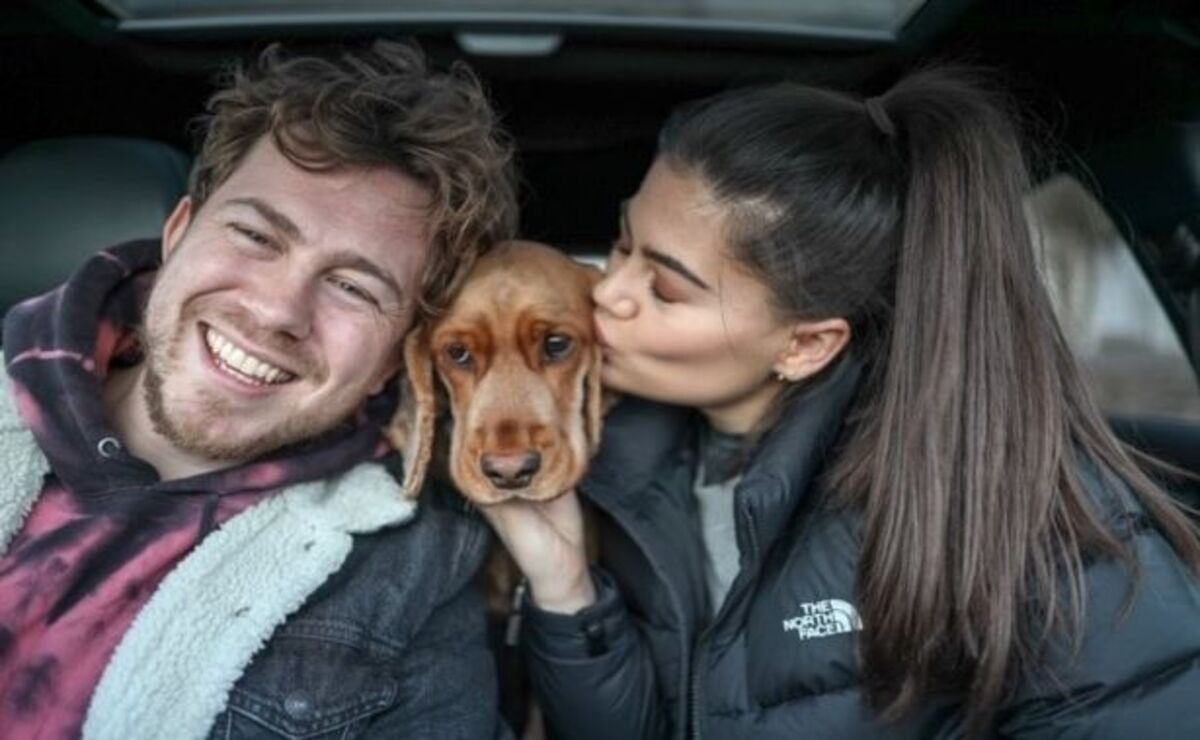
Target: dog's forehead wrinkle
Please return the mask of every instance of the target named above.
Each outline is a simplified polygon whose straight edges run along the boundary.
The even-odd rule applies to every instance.
[[[513,279],[497,281],[491,290],[491,299],[493,306],[499,308],[503,307],[505,308],[513,306],[520,297],[522,291],[519,285]]]
[[[435,340],[449,335],[468,334],[479,330],[488,331],[490,326],[490,312],[484,307],[471,307],[456,305],[438,322],[434,335]]]
[[[565,285],[561,275],[545,274],[538,272],[522,272],[514,267],[512,271],[492,276],[477,288],[479,295],[486,296],[491,309],[487,312],[491,317],[532,312],[540,313],[548,317],[590,314],[591,307],[588,296],[570,288],[569,284]]]

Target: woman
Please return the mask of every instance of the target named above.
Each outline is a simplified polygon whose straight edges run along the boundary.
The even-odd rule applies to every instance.
[[[1020,199],[1029,186],[1016,133],[1002,102],[960,69],[914,73],[881,97],[866,100],[792,85],[734,91],[683,108],[665,125],[656,159],[636,195],[625,204],[608,274],[594,291],[608,386],[671,406],[626,399],[607,421],[604,447],[582,489],[601,522],[603,562],[589,570],[582,548],[579,502],[573,493],[544,506],[514,501],[486,513],[530,581],[524,633],[534,682],[551,729],[562,737],[919,737],[959,735],[1126,736],[1158,727],[1159,736],[1200,737],[1200,545],[1195,529],[1111,435],[1082,382],[1041,285]]]

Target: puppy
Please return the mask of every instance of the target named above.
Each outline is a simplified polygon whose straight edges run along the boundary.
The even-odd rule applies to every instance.
[[[536,501],[549,500],[576,486],[600,440],[602,410],[607,406],[600,387],[601,352],[594,335],[591,290],[602,274],[541,243],[515,241],[502,243],[477,261],[454,301],[438,320],[409,334],[404,348],[408,382],[399,410],[387,432],[394,446],[404,452],[406,467],[404,489],[409,497],[418,494],[433,454],[435,432],[449,433],[447,468],[457,488],[473,503],[484,507],[516,497]],[[515,652],[524,584],[516,564],[499,545],[492,552],[481,576],[494,629],[505,634],[497,655],[502,707],[510,724],[528,739],[543,736],[540,712],[528,692],[520,656]],[[595,561],[597,537],[585,515],[585,535],[590,559]],[[450,419],[437,423],[444,397]]]
[[[387,431],[392,442],[406,454],[405,493],[413,497],[419,490],[431,460],[440,385],[450,408],[448,471],[459,490],[474,503],[486,506],[515,497],[546,501],[576,486],[599,442],[603,403],[600,384],[601,355],[593,330],[591,290],[602,274],[548,246],[528,241],[504,242],[479,259],[446,312],[432,324],[409,333],[404,348],[408,379],[400,410]]]

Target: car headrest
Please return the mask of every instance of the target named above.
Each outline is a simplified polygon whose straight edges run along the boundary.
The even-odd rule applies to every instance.
[[[190,164],[188,156],[164,143],[141,139],[106,137],[76,137],[36,141],[17,147],[0,158],[0,316],[19,301],[48,290],[68,277],[85,259],[99,249],[132,239],[159,236],[165,219],[185,192]]]

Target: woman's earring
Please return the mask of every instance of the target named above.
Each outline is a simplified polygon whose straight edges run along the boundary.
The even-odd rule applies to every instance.
[[[786,375],[783,371],[779,370],[775,374],[778,381],[783,382],[791,382],[791,378]]]

